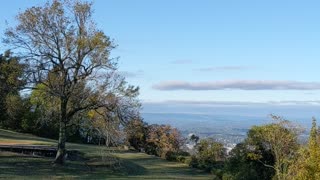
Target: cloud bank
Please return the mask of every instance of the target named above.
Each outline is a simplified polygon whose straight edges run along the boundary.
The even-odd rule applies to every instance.
[[[200,82],[171,81],[166,81],[153,85],[153,89],[165,91],[180,90],[191,90],[195,91],[206,90],[320,90],[320,82],[310,82],[290,81],[286,81],[264,80],[224,80],[222,81]]]
[[[142,103],[144,104],[165,105],[185,105],[214,106],[267,106],[265,105],[271,106],[275,106],[273,105],[280,106],[301,105],[305,105],[320,106],[320,100],[310,100],[300,101],[294,100],[274,101],[259,102],[243,101],[206,101],[186,100],[166,100],[168,101],[153,102],[147,101]]]

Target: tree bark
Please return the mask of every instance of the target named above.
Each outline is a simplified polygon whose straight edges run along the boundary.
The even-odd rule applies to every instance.
[[[63,165],[65,162],[67,153],[66,146],[66,131],[67,113],[67,101],[63,99],[61,99],[61,117],[59,126],[59,138],[58,142],[57,153],[54,162],[55,164],[59,164]]]

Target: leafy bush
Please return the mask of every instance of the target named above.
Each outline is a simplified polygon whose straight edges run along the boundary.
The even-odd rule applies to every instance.
[[[166,155],[166,159],[170,161],[174,161],[184,163],[186,163],[187,158],[191,156],[190,155],[188,152],[184,152],[182,151],[180,152],[168,152]]]
[[[165,159],[167,157],[167,153],[178,153],[184,141],[180,133],[176,128],[172,128],[171,126],[167,125],[151,125],[149,126],[148,127],[148,134],[147,136],[145,149],[147,153],[155,155]]]
[[[223,165],[223,161],[225,160],[226,154],[225,148],[222,146],[224,145],[212,139],[202,139],[199,144],[196,145],[197,154],[192,156],[189,165],[192,167],[203,169],[209,172],[213,169],[222,169]]]
[[[128,142],[134,149],[139,150],[146,147],[146,140],[148,132],[147,124],[142,121],[143,120],[137,119],[139,120],[133,119],[135,120],[128,121],[130,122],[126,125],[125,130],[127,137],[126,137]]]

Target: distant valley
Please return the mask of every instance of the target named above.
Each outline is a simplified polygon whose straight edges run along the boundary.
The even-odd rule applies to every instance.
[[[266,124],[272,122],[271,118],[268,115],[262,116],[227,115],[209,114],[167,113],[142,113],[142,118],[143,116],[145,122],[149,124],[168,124],[179,129],[183,136],[187,137],[188,134],[193,133],[197,134],[202,138],[208,137],[212,137],[223,143],[227,147],[232,147],[236,144],[244,140],[247,132],[252,126]],[[311,117],[299,118],[291,118],[292,122],[300,125],[307,130],[311,127]],[[307,134],[302,134],[303,137]]]

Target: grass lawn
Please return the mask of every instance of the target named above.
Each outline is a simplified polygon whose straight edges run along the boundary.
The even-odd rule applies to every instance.
[[[66,166],[56,166],[52,165],[53,158],[37,157],[9,152],[0,152],[0,178],[9,179],[71,179],[75,178],[84,179],[141,179],[212,179],[213,175],[208,174],[196,169],[189,168],[187,165],[180,163],[167,161],[154,156],[151,156],[143,153],[139,153],[101,146],[87,145],[68,143],[67,146],[68,149],[77,150],[83,153],[83,157],[73,161],[67,161]],[[34,136],[28,134],[24,134],[3,130],[0,129],[0,145],[49,145],[56,146],[56,140],[47,139]]]

